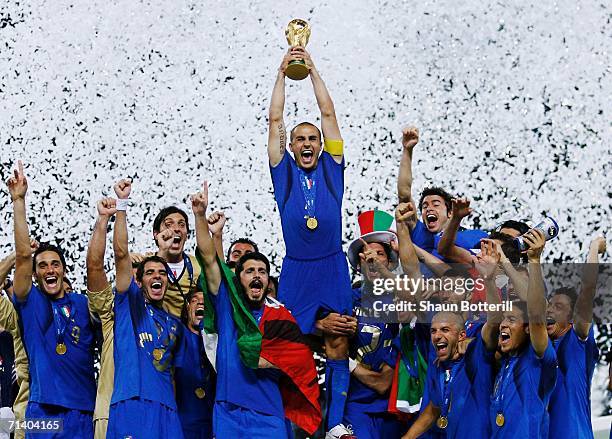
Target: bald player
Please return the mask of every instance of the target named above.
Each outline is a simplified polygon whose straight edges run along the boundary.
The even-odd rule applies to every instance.
[[[304,334],[314,333],[316,320],[333,312],[349,316],[352,311],[352,295],[347,261],[342,249],[342,202],[344,187],[344,166],[343,143],[332,99],[308,52],[302,47],[293,47],[286,54],[277,73],[269,111],[268,156],[275,197],[279,210],[286,251],[279,280],[278,298],[292,313]],[[328,439],[352,438],[352,433],[342,422],[350,376],[348,366],[348,336],[324,333],[326,360],[326,392],[327,406],[326,427]],[[289,147],[294,157],[286,152],[287,135],[284,121],[285,85],[285,71],[290,61],[304,61],[307,67],[321,115],[321,131],[309,122],[298,123],[289,133]]]

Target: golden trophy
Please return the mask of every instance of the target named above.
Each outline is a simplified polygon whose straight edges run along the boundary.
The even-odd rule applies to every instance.
[[[301,46],[305,47],[308,42],[310,36],[311,30],[308,22],[302,19],[293,19],[288,24],[285,33],[288,42],[291,47]],[[309,75],[309,70],[304,60],[292,60],[288,65],[285,71],[286,76],[294,80],[301,80],[305,78]]]

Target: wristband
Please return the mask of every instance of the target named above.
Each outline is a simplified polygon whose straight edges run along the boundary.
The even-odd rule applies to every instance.
[[[343,155],[343,140],[337,140],[325,139],[324,142],[324,151],[328,152],[330,154],[335,156],[339,156]]]
[[[349,373],[352,373],[356,368],[358,364],[357,361],[351,358],[348,358],[348,363]]]
[[[130,201],[129,197],[128,199],[117,199],[116,202],[116,210],[119,211],[126,211],[129,205]]]

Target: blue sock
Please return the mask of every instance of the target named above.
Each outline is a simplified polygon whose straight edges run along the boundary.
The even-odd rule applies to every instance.
[[[343,422],[345,404],[349,387],[350,374],[348,367],[348,359],[342,360],[336,360],[326,359],[325,383],[326,389],[327,413],[326,420],[327,432],[328,430]]]

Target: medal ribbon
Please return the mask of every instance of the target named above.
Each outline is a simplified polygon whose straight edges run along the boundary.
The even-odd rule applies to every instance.
[[[498,374],[495,384],[492,403],[496,413],[498,414],[502,413],[502,408],[503,404],[504,394],[507,388],[509,380],[508,379],[512,372],[517,362],[518,357],[505,357],[504,360],[501,371],[501,374]]]
[[[183,254],[184,266],[188,273],[190,285],[189,291],[191,289],[193,281],[193,266],[189,257],[184,253]],[[178,279],[174,274],[172,270],[168,270],[168,276],[172,284],[176,284],[180,289],[180,285],[178,285]]]
[[[440,384],[442,390],[443,388],[443,394],[441,412],[440,417],[447,418],[449,412],[452,395],[450,389],[452,382],[456,375],[458,369],[460,365],[459,360],[452,365],[451,369],[445,369],[443,373],[439,374]]]
[[[412,337],[413,347],[412,352],[413,360],[413,364],[410,364],[408,357],[405,360],[405,365],[411,377],[419,379],[418,370],[418,347],[415,329],[411,328],[409,329],[412,333],[409,335]]]
[[[210,379],[210,368],[207,367],[209,362],[208,361],[205,349],[203,344],[200,338],[198,345],[200,365],[201,379],[201,383],[200,388],[205,389]]]
[[[74,317],[76,313],[76,309],[72,306],[72,302],[67,294],[67,303],[59,303],[51,302],[53,313],[54,323],[56,335],[56,344],[64,344],[64,339],[65,333],[69,325],[70,317]],[[67,315],[64,315],[62,308],[66,306],[68,310]]]
[[[158,350],[164,352],[170,343],[168,325],[169,316],[165,315],[163,319],[154,308],[153,305],[147,303],[146,306],[148,314],[152,317],[153,324],[152,326],[149,320],[149,328],[153,338],[153,349],[146,349],[151,356],[153,351]],[[155,327],[155,331],[153,331],[153,325]]]
[[[312,177],[307,176],[305,172],[302,169],[298,168],[299,177],[304,198],[306,203],[305,208],[308,217],[315,218],[315,212],[316,190],[314,176],[314,171],[311,176]]]
[[[184,269],[186,269],[188,273],[189,279],[189,288],[188,293],[190,292],[193,286],[193,266],[190,259],[187,254],[183,252]],[[170,268],[167,274],[170,282],[178,288],[179,292],[185,303],[186,303],[186,297],[179,282],[177,277],[174,274]]]

